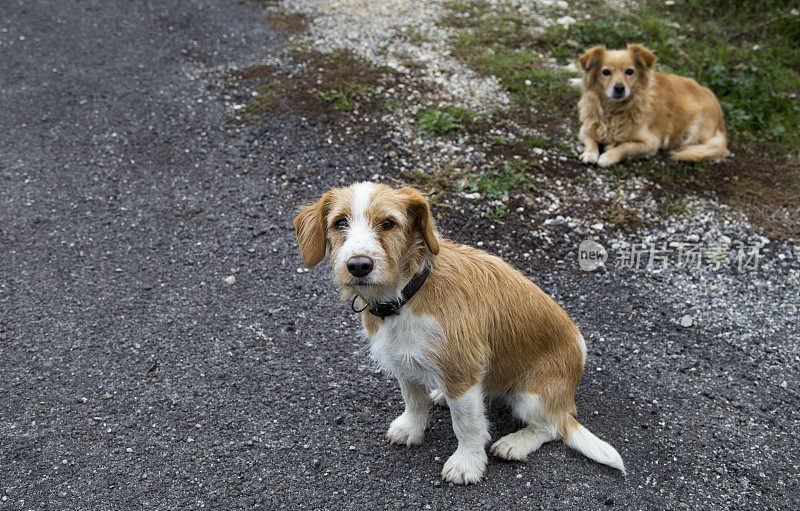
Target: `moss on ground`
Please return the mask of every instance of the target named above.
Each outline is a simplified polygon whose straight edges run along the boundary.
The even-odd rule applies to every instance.
[[[377,66],[344,50],[337,50],[327,54],[299,49],[290,52],[290,57],[300,70],[289,76],[271,66],[257,65],[231,73],[231,86],[243,83],[254,90],[241,110],[238,121],[259,125],[265,116],[274,114],[276,110],[290,109],[310,117],[346,115],[351,112],[384,111],[398,106],[399,102],[384,98],[376,98],[373,93],[376,87],[392,82],[395,76],[390,69]]]

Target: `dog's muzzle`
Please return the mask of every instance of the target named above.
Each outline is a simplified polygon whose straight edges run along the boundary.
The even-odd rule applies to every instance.
[[[620,83],[616,83],[612,88],[612,89],[608,95],[611,99],[618,100],[622,100],[626,98],[628,94],[627,95],[627,90],[625,85]]]

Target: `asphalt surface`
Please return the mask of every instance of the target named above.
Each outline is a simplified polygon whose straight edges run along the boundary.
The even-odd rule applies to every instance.
[[[366,342],[359,337],[357,320],[338,300],[324,267],[302,272],[290,223],[297,206],[330,186],[392,173],[383,140],[337,138],[335,124],[290,117],[269,120],[263,129],[230,126],[221,102],[211,100],[204,77],[253,59],[283,40],[261,22],[258,2],[73,0],[4,2],[0,6],[0,398],[0,509],[530,509],[793,509],[798,499],[797,361],[781,351],[751,351],[735,342],[706,342],[719,332],[677,326],[670,316],[672,305],[640,277],[623,278],[542,267],[525,270],[566,308],[586,334],[590,359],[577,395],[580,422],[618,448],[629,470],[628,477],[589,461],[557,442],[545,445],[524,464],[490,460],[486,482],[467,488],[441,484],[438,474],[456,444],[446,410],[435,409],[425,444],[415,450],[389,446],[383,432],[402,407],[397,386],[368,362]],[[798,333],[796,319],[781,330],[761,333],[756,324],[742,327],[762,345],[784,345]],[[518,426],[501,403],[490,404],[493,440]],[[444,219],[441,228],[472,242],[496,235],[489,229],[465,229]],[[766,383],[778,372],[786,387]]]

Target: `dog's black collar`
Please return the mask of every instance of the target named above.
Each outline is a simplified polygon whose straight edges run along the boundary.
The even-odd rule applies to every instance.
[[[368,306],[368,312],[373,315],[383,319],[389,316],[398,315],[400,308],[408,302],[419,290],[426,281],[431,270],[427,267],[420,272],[414,275],[407,285],[402,290],[400,298],[389,301],[380,301]],[[353,311],[360,312],[356,310],[353,306]]]

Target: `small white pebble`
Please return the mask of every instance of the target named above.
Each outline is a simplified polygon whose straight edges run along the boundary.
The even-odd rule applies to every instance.
[[[236,279],[235,275],[231,275],[223,279],[223,283],[228,286],[229,286],[233,285],[236,281]]]
[[[556,22],[557,23],[565,28],[567,28],[573,24],[576,23],[576,19],[570,16],[564,16],[557,19]]]

